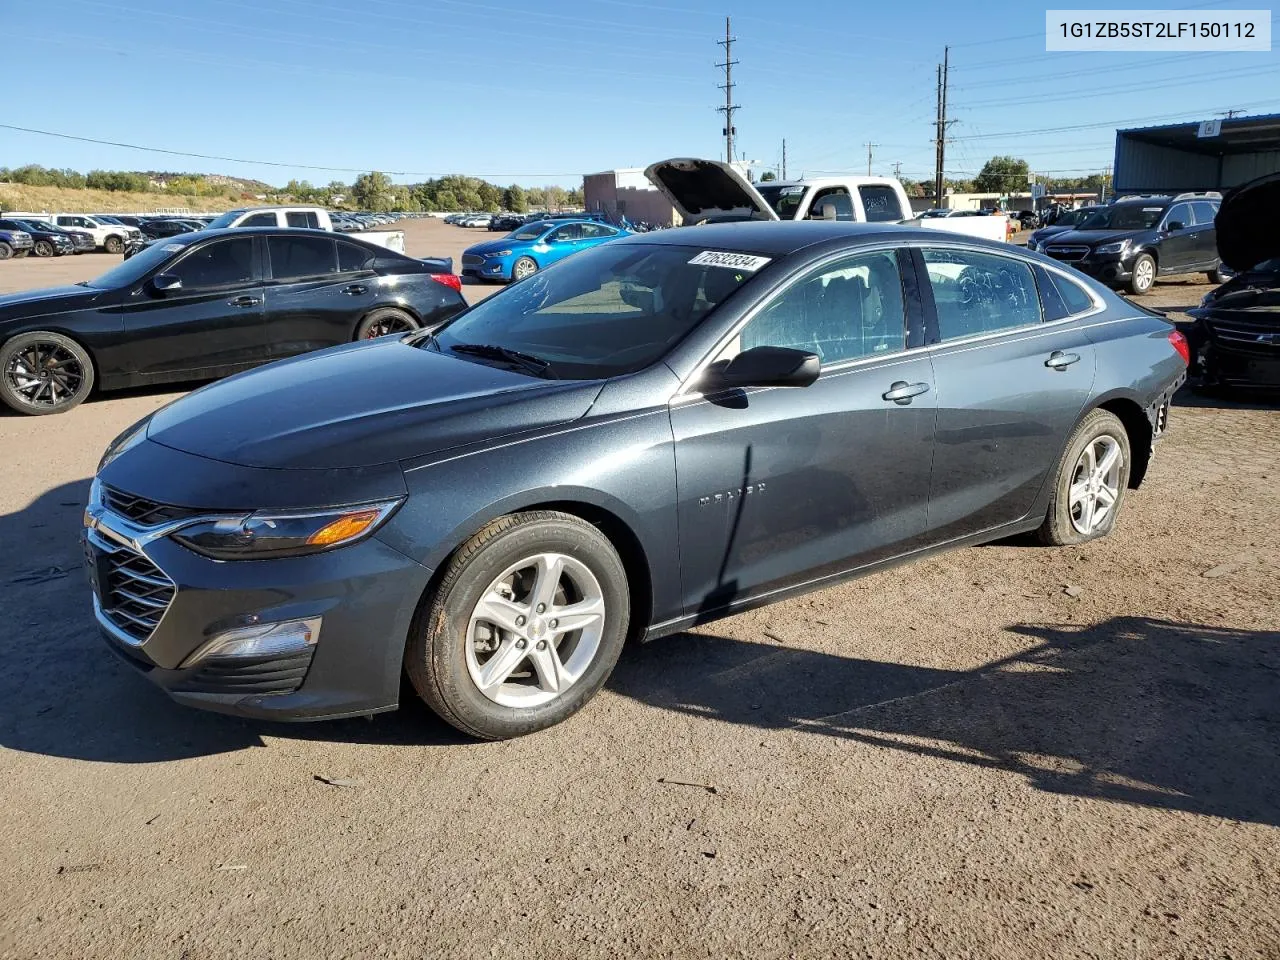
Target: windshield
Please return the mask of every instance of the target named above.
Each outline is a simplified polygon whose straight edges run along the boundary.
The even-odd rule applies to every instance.
[[[549,228],[549,224],[540,223],[519,229],[510,235],[512,239],[525,241],[536,240]]]
[[[782,220],[794,219],[807,189],[804,185],[785,185],[755,184],[756,190]]]
[[[697,247],[614,243],[587,250],[482,301],[442,329],[430,343],[446,355],[466,345],[483,345],[517,352],[549,365],[544,375],[561,379],[597,379],[630,373],[654,364],[736,290],[750,282],[755,273],[747,269],[692,262],[703,251]],[[454,353],[479,363],[487,360],[473,352]]]
[[[1124,204],[1099,210],[1079,223],[1082,230],[1140,230],[1153,228],[1159,221],[1165,210],[1164,205]]]
[[[232,210],[214,219],[208,226],[212,229],[224,228],[232,226],[233,222],[246,211],[240,210]]]
[[[150,246],[144,247],[141,251],[95,279],[85,282],[87,286],[102,289],[114,289],[130,286],[135,283],[157,266],[171,258],[186,246],[187,241],[180,237],[159,241]]]

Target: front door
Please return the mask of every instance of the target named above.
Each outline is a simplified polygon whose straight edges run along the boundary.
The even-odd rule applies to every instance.
[[[1045,324],[1033,269],[1023,260],[966,250],[926,248],[920,251],[928,279],[925,303],[931,295],[936,323],[931,323],[930,339],[938,412],[929,513],[929,542],[942,543],[1011,523],[1027,516],[1062,451],[1093,386],[1096,350],[1079,325],[1067,320]],[[1093,304],[1087,293],[1063,277],[1062,282],[1072,284],[1056,314],[1091,311]]]
[[[680,527],[680,563],[686,615],[713,613],[740,600],[832,575],[912,549],[924,535],[936,409],[928,354],[907,350],[908,336],[904,290],[896,251],[884,250],[844,257],[813,270],[776,295],[717,353],[716,362],[756,346],[782,346],[818,353],[824,367],[818,381],[806,388],[769,388],[676,398],[670,410],[675,443]]]
[[[134,362],[131,372],[150,379],[175,379],[181,376],[219,375],[230,369],[247,367],[266,360],[262,327],[264,290],[256,268],[253,236],[222,238],[198,245],[163,271],[181,280],[180,288],[158,293],[148,281],[130,294],[125,310],[125,330],[134,347],[129,354]]]
[[[1173,205],[1165,216],[1162,225],[1163,236],[1158,251],[1160,273],[1178,273],[1189,268],[1199,260],[1197,233],[1190,202]]]

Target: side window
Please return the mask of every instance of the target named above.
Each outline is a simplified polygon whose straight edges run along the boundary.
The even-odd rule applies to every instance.
[[[311,211],[291,211],[286,214],[287,226],[291,228],[319,228],[319,221],[315,212]]]
[[[238,225],[240,227],[272,227],[277,226],[277,218],[275,212],[265,212],[249,216]]]
[[[1192,225],[1193,223],[1190,204],[1185,203],[1181,203],[1173,206],[1168,212],[1164,220],[1164,230],[1173,230],[1173,223],[1181,223],[1184,228]]]
[[[245,237],[219,240],[202,246],[185,256],[165,272],[175,275],[181,280],[184,289],[197,289],[249,282],[253,280],[253,239]]]
[[[373,264],[377,255],[375,251],[364,248],[351,243],[337,242],[339,272],[359,272],[373,269]]]
[[[1191,206],[1194,216],[1196,225],[1213,225],[1216,217],[1216,210],[1213,204],[1207,201],[1192,202]]]
[[[551,241],[568,241],[580,239],[583,236],[582,231],[582,225],[574,223],[562,226],[553,232],[547,239]]]
[[[335,240],[306,236],[269,236],[267,240],[272,277],[277,280],[287,280],[323,276],[337,272]]]
[[[728,359],[742,351],[759,346],[783,346],[815,353],[826,363],[891,353],[905,349],[905,322],[903,288],[896,252],[879,251],[851,257],[820,269],[791,284],[746,325],[735,342],[717,359]]]
[[[1037,285],[1040,295],[1043,319],[1050,322],[1064,319],[1070,315],[1071,311],[1063,300],[1052,275],[1042,267],[1037,265],[1034,269]]]
[[[811,203],[809,215],[810,219],[827,219],[825,207],[829,206],[833,209],[834,219],[842,221],[853,221],[855,217],[852,199],[848,192],[842,187],[825,189],[816,193]]]
[[[1042,321],[1039,301],[1030,266],[1023,262],[998,255],[965,250],[923,249],[923,254],[936,307],[940,339],[946,341],[1038,324]]]
[[[1077,283],[1060,275],[1051,275],[1058,291],[1068,310],[1069,315],[1075,315],[1087,312],[1094,308],[1094,301],[1087,291]]]
[[[881,222],[902,220],[904,216],[897,192],[887,185],[865,185],[859,187],[859,195],[865,211],[868,222]]]

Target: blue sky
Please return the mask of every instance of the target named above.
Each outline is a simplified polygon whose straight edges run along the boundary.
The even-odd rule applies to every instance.
[[[825,0],[787,4],[757,0],[652,4],[636,0],[362,0],[356,4],[337,0],[64,0],[32,5],[3,0],[0,15],[7,62],[31,64],[0,104],[0,123],[173,150],[279,163],[283,166],[166,156],[0,129],[0,164],[225,172],[281,184],[291,178],[350,180],[360,170],[403,171],[403,183],[445,173],[473,173],[501,183],[576,185],[582,173],[680,155],[722,156],[719,70],[725,14],[733,16],[738,139],[742,155],[772,167],[788,139],[788,174],[866,170],[866,141],[874,141],[874,172],[932,178],[935,71],[945,43],[952,45],[950,176],[972,176],[992,154],[1013,153],[1041,172],[1074,175],[1100,170],[1111,162],[1115,127],[1210,118],[1218,111],[1280,112],[1280,53],[1045,53],[1044,6],[1013,0],[874,3]],[[1238,9],[1261,5],[1211,0],[1193,9]]]

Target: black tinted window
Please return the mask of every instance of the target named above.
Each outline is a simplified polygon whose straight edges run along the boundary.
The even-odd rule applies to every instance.
[[[865,185],[858,188],[868,222],[881,222],[902,220],[904,216],[897,193],[889,185]]]
[[[1034,268],[1041,301],[1043,320],[1048,321],[1064,320],[1071,312],[1063,300],[1050,272],[1038,266]]]
[[[253,279],[253,240],[247,237],[221,240],[204,245],[188,254],[164,272],[177,276],[185,289],[212,287],[247,282]]]
[[[1198,201],[1191,204],[1195,219],[1196,225],[1209,225],[1213,224],[1216,217],[1217,209],[1213,203],[1206,201]]]
[[[1191,226],[1194,222],[1192,218],[1192,214],[1190,204],[1185,203],[1181,203],[1173,206],[1169,211],[1164,222],[1164,228],[1168,230],[1174,229],[1173,225],[1177,223],[1181,224],[1183,228]]]
[[[288,237],[271,236],[267,240],[272,276],[277,280],[319,276],[333,273],[337,271],[335,240],[310,236]]]
[[[1030,266],[1023,262],[997,255],[959,250],[925,249],[923,253],[936,306],[940,339],[944,341],[1038,324],[1041,320],[1039,301]]]
[[[377,255],[376,251],[364,248],[351,243],[337,242],[338,251],[339,271],[344,272],[354,272],[373,269],[373,265]]]
[[[1068,310],[1069,315],[1074,315],[1086,312],[1094,308],[1094,303],[1089,293],[1078,284],[1060,275],[1052,275],[1053,280]]]
[[[905,348],[904,299],[897,259],[894,251],[880,251],[846,259],[818,270],[790,286],[742,329],[738,341],[717,359],[727,359],[738,352],[760,346],[788,347],[817,354],[825,364],[898,351]]]
[[[237,226],[244,227],[269,227],[277,225],[277,219],[275,213],[259,213],[248,217]]]
[[[319,228],[319,220],[317,214],[311,211],[295,211],[286,213],[286,221],[288,226],[292,228]]]

